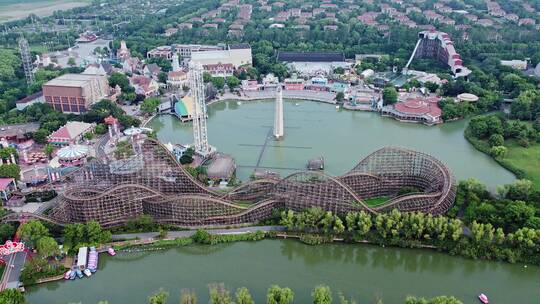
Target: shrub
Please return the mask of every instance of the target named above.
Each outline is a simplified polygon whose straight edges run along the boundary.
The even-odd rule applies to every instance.
[[[491,147],[498,146],[503,146],[504,144],[504,137],[500,134],[492,134],[489,138],[488,142]]]

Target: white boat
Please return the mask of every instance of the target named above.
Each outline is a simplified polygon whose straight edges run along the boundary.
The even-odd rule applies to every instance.
[[[108,254],[111,256],[115,256],[116,254],[115,250],[111,247],[108,249]]]
[[[238,100],[237,105],[241,105],[243,103],[239,101]]]
[[[91,272],[88,268],[83,271],[86,276],[89,277],[93,274]]]

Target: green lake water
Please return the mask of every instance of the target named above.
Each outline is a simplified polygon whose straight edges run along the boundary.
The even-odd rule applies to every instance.
[[[191,289],[197,292],[199,303],[208,303],[207,284],[212,283],[223,283],[231,290],[244,286],[250,289],[257,303],[265,303],[266,290],[272,284],[290,287],[295,293],[295,303],[310,303],[310,293],[315,285],[328,284],[334,293],[341,292],[348,297],[354,297],[358,303],[374,303],[375,299],[382,298],[385,304],[402,303],[407,295],[414,295],[430,297],[438,295],[454,295],[466,303],[478,303],[476,296],[482,291],[490,297],[490,303],[501,304],[537,304],[540,297],[540,267],[465,259],[427,250],[384,248],[367,245],[347,244],[329,244],[317,246],[309,246],[294,240],[264,240],[257,242],[241,242],[211,246],[195,245],[166,250],[143,253],[119,253],[115,258],[102,254],[99,261],[99,270],[92,277],[70,281],[61,281],[28,288],[27,297],[30,304],[55,304],[72,303],[94,304],[101,300],[107,300],[112,304],[128,304],[145,303],[148,296],[160,288],[167,290],[172,295],[168,303],[178,303],[181,289]]]
[[[247,180],[255,167],[280,172],[283,177],[300,170],[304,170],[309,159],[321,156],[325,158],[326,172],[333,175],[340,175],[351,169],[358,161],[374,151],[385,146],[398,146],[428,153],[438,158],[449,166],[458,180],[474,177],[482,181],[493,189],[498,185],[512,182],[515,178],[513,174],[500,166],[488,156],[476,150],[462,135],[468,121],[464,120],[435,126],[405,123],[382,117],[375,113],[338,110],[332,105],[308,101],[286,101],[284,106],[285,138],[281,141],[267,140],[273,126],[274,105],[272,101],[237,102],[231,101],[212,104],[208,108],[208,132],[209,142],[221,152],[232,155],[238,164],[237,175],[241,180]],[[157,131],[159,140],[166,143],[193,143],[192,123],[183,123],[173,115],[163,115],[156,118],[147,125]],[[265,141],[266,147],[261,155]]]

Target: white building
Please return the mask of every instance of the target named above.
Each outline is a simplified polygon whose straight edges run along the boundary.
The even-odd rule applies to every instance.
[[[292,72],[296,72],[300,75],[305,76],[324,75],[328,75],[332,73],[334,69],[340,67],[346,69],[349,65],[346,63],[344,54],[341,52],[279,52],[277,56],[278,61],[285,63]]]
[[[527,68],[528,62],[525,60],[502,60],[500,61],[501,65],[510,67],[515,69],[522,70],[526,70]]]

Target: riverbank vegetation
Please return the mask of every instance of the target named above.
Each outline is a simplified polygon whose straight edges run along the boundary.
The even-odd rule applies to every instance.
[[[433,216],[429,214],[417,213],[401,213],[395,209],[391,213],[373,215],[363,211],[347,213],[343,218],[317,208],[311,208],[300,212],[296,212],[291,210],[282,212],[282,218],[281,223],[287,227],[288,231],[299,234],[301,241],[313,245],[332,241],[337,238],[342,239],[346,242],[368,242],[384,246],[393,246],[409,248],[419,248],[423,247],[432,248],[454,255],[460,255],[471,258],[477,258],[501,260],[511,262],[522,262],[540,265],[540,230],[526,227],[520,227],[509,233],[505,233],[502,227],[496,228],[490,223],[479,223],[474,219],[467,228],[462,220],[445,216]]]
[[[208,285],[209,293],[209,304],[255,304],[256,302],[246,287],[239,287],[233,295],[222,283],[213,283]],[[336,297],[328,286],[324,285],[318,285],[311,291],[312,304],[357,304],[356,300],[350,298],[346,298],[343,294],[339,292]],[[268,288],[266,296],[265,304],[290,304],[294,303],[295,297],[294,291],[287,287],[282,287],[278,285],[273,285]],[[429,299],[407,296],[403,303],[406,304],[463,304],[461,301],[453,297],[444,296],[440,296]],[[165,304],[170,303],[169,299],[170,293],[161,289],[148,297],[148,304]],[[192,290],[186,289],[182,289],[180,297],[180,304],[197,304],[197,296]],[[384,304],[383,299],[377,298],[373,303],[380,304]]]
[[[500,164],[515,174],[519,178],[525,178],[533,182],[535,188],[540,190],[540,116],[533,122],[516,119],[509,119],[499,114],[492,114],[472,118],[465,131],[465,136],[475,148],[491,156]],[[540,100],[538,106],[540,108]]]
[[[135,248],[138,250],[143,250],[163,249],[182,246],[185,246],[193,244],[214,245],[222,243],[227,243],[239,241],[258,241],[263,239],[267,236],[273,236],[275,233],[266,233],[261,231],[257,231],[239,234],[212,234],[204,230],[197,230],[191,237],[181,237],[173,239],[163,239],[144,244],[140,244],[137,240],[132,241],[128,241],[121,245],[113,246],[117,250],[129,250]]]
[[[9,288],[0,291],[0,303],[5,304],[27,304],[27,301],[26,301],[23,293],[17,289]]]
[[[20,281],[26,286],[35,284],[41,279],[59,276],[69,269],[63,265],[62,260],[68,254],[75,254],[81,246],[98,246],[111,240],[111,232],[102,229],[98,222],[94,221],[90,221],[85,224],[72,224],[66,225],[60,234],[51,232],[41,221],[31,220],[21,225],[19,231],[21,240],[23,240],[28,248],[36,250],[30,256],[29,260],[25,265],[21,273]],[[60,237],[63,241],[63,247],[61,248],[54,237]]]

